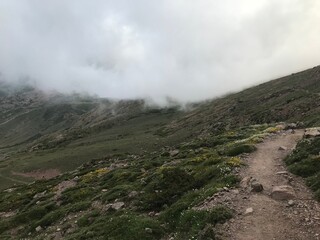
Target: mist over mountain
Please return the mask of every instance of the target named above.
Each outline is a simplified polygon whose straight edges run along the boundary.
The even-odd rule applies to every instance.
[[[28,1],[2,0],[0,4],[0,65],[1,79],[11,83],[27,79],[31,83],[44,90],[55,90],[66,93],[75,92],[84,92],[109,98],[124,99],[148,98],[158,103],[164,103],[170,98],[182,102],[196,101],[214,97],[319,64],[320,15],[318,11],[320,4],[317,0],[306,1],[294,0],[268,0],[257,1],[249,0],[237,1],[233,0],[215,1],[204,0],[196,1],[165,0],[160,2],[146,0],[92,1],[32,0]]]

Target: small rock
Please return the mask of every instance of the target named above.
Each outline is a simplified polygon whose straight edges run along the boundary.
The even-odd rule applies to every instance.
[[[253,177],[246,176],[248,177],[245,177],[241,180],[240,185],[242,188],[246,188],[249,187],[250,182],[252,178]]]
[[[180,152],[180,151],[176,149],[177,150],[173,150],[169,152],[170,156],[170,157],[174,157],[178,155]]]
[[[115,202],[117,203],[113,203],[111,206],[112,209],[117,210],[121,209],[125,204],[124,202]]]
[[[284,151],[288,150],[287,149],[287,147],[281,146],[280,145],[279,150]]]
[[[36,227],[35,231],[36,229],[36,232],[39,232],[43,230],[44,229],[40,226]]]
[[[223,187],[223,190],[228,192],[230,190],[226,187]]]
[[[263,185],[259,183],[259,182],[255,180],[256,181],[252,181],[250,185],[251,185],[251,192],[262,192],[263,190]]]
[[[128,198],[133,198],[137,196],[138,194],[138,192],[137,191],[134,191],[130,192],[128,196],[130,197]]]
[[[274,127],[280,130],[284,130],[286,127],[286,125],[284,124],[281,124],[277,125]]]
[[[40,198],[44,196],[45,196],[46,192],[45,190],[44,192],[38,193],[34,195],[33,199]]]
[[[148,215],[150,217],[154,217],[155,216],[155,212],[153,211],[151,212],[149,212]]]
[[[253,213],[253,208],[247,208],[244,214],[245,215],[249,215]]]
[[[288,206],[294,206],[295,202],[293,200],[289,200],[288,202]]]
[[[275,186],[272,191],[271,193],[271,197],[276,200],[288,200],[293,199],[295,198],[295,194],[294,190],[291,186],[285,185],[281,186]]]
[[[291,184],[293,181],[294,180],[293,177],[289,176],[288,175],[288,180],[287,178],[288,184]]]
[[[234,194],[239,194],[240,193],[239,190],[235,189],[234,189],[230,191]]]
[[[15,188],[12,188],[4,190],[4,192],[10,193],[16,190]]]
[[[148,233],[152,234],[153,232],[154,231],[150,228],[145,228],[145,231]]]
[[[297,124],[293,123],[289,123],[289,125],[288,123],[285,129],[288,129],[286,130],[291,129],[292,129],[292,130],[297,128]]]
[[[276,175],[287,175],[289,173],[286,171],[279,171],[281,172],[277,172]]]

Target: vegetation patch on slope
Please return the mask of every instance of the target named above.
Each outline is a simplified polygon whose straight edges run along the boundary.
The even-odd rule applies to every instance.
[[[308,186],[315,192],[316,199],[320,201],[320,137],[316,138],[304,139],[299,142],[296,148],[291,155],[288,156],[285,161],[288,166],[289,170],[295,174],[301,176],[305,178]]]
[[[252,138],[265,130],[268,125],[257,125],[233,131],[227,131],[219,135],[212,134],[179,144],[174,147],[163,147],[157,151],[140,154],[128,154],[119,158],[116,154],[107,158],[93,160],[83,165],[73,172],[66,173],[50,180],[39,180],[32,184],[25,186],[19,186],[4,191],[0,196],[0,213],[10,216],[0,220],[0,236],[4,238],[11,235],[18,238],[42,239],[45,235],[54,236],[58,235],[66,239],[103,239],[107,237],[111,239],[159,239],[172,236],[176,239],[215,239],[215,233],[214,226],[218,223],[222,223],[232,216],[232,212],[225,206],[217,206],[207,210],[196,210],[192,208],[219,191],[224,187],[231,188],[237,184],[239,180],[234,173],[235,169],[241,166],[241,154],[248,152],[246,147],[238,149],[230,154],[230,150],[236,147],[250,145]]]

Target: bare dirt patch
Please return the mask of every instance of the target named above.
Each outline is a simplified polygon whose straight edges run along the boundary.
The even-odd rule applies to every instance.
[[[20,176],[24,177],[33,178],[37,180],[45,179],[45,180],[53,178],[57,176],[61,173],[59,170],[60,169],[48,169],[44,170],[37,170],[29,172],[12,172],[13,175]]]

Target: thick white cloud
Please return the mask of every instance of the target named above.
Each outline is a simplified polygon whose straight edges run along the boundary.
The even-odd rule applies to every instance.
[[[86,92],[112,98],[151,98],[162,103],[167,96],[183,102],[200,100],[213,97],[312,66],[320,64],[320,16],[319,12],[320,4],[317,0],[195,0],[89,0],[0,0],[0,71],[4,79],[11,81],[28,78],[42,88],[67,92],[72,91]]]

